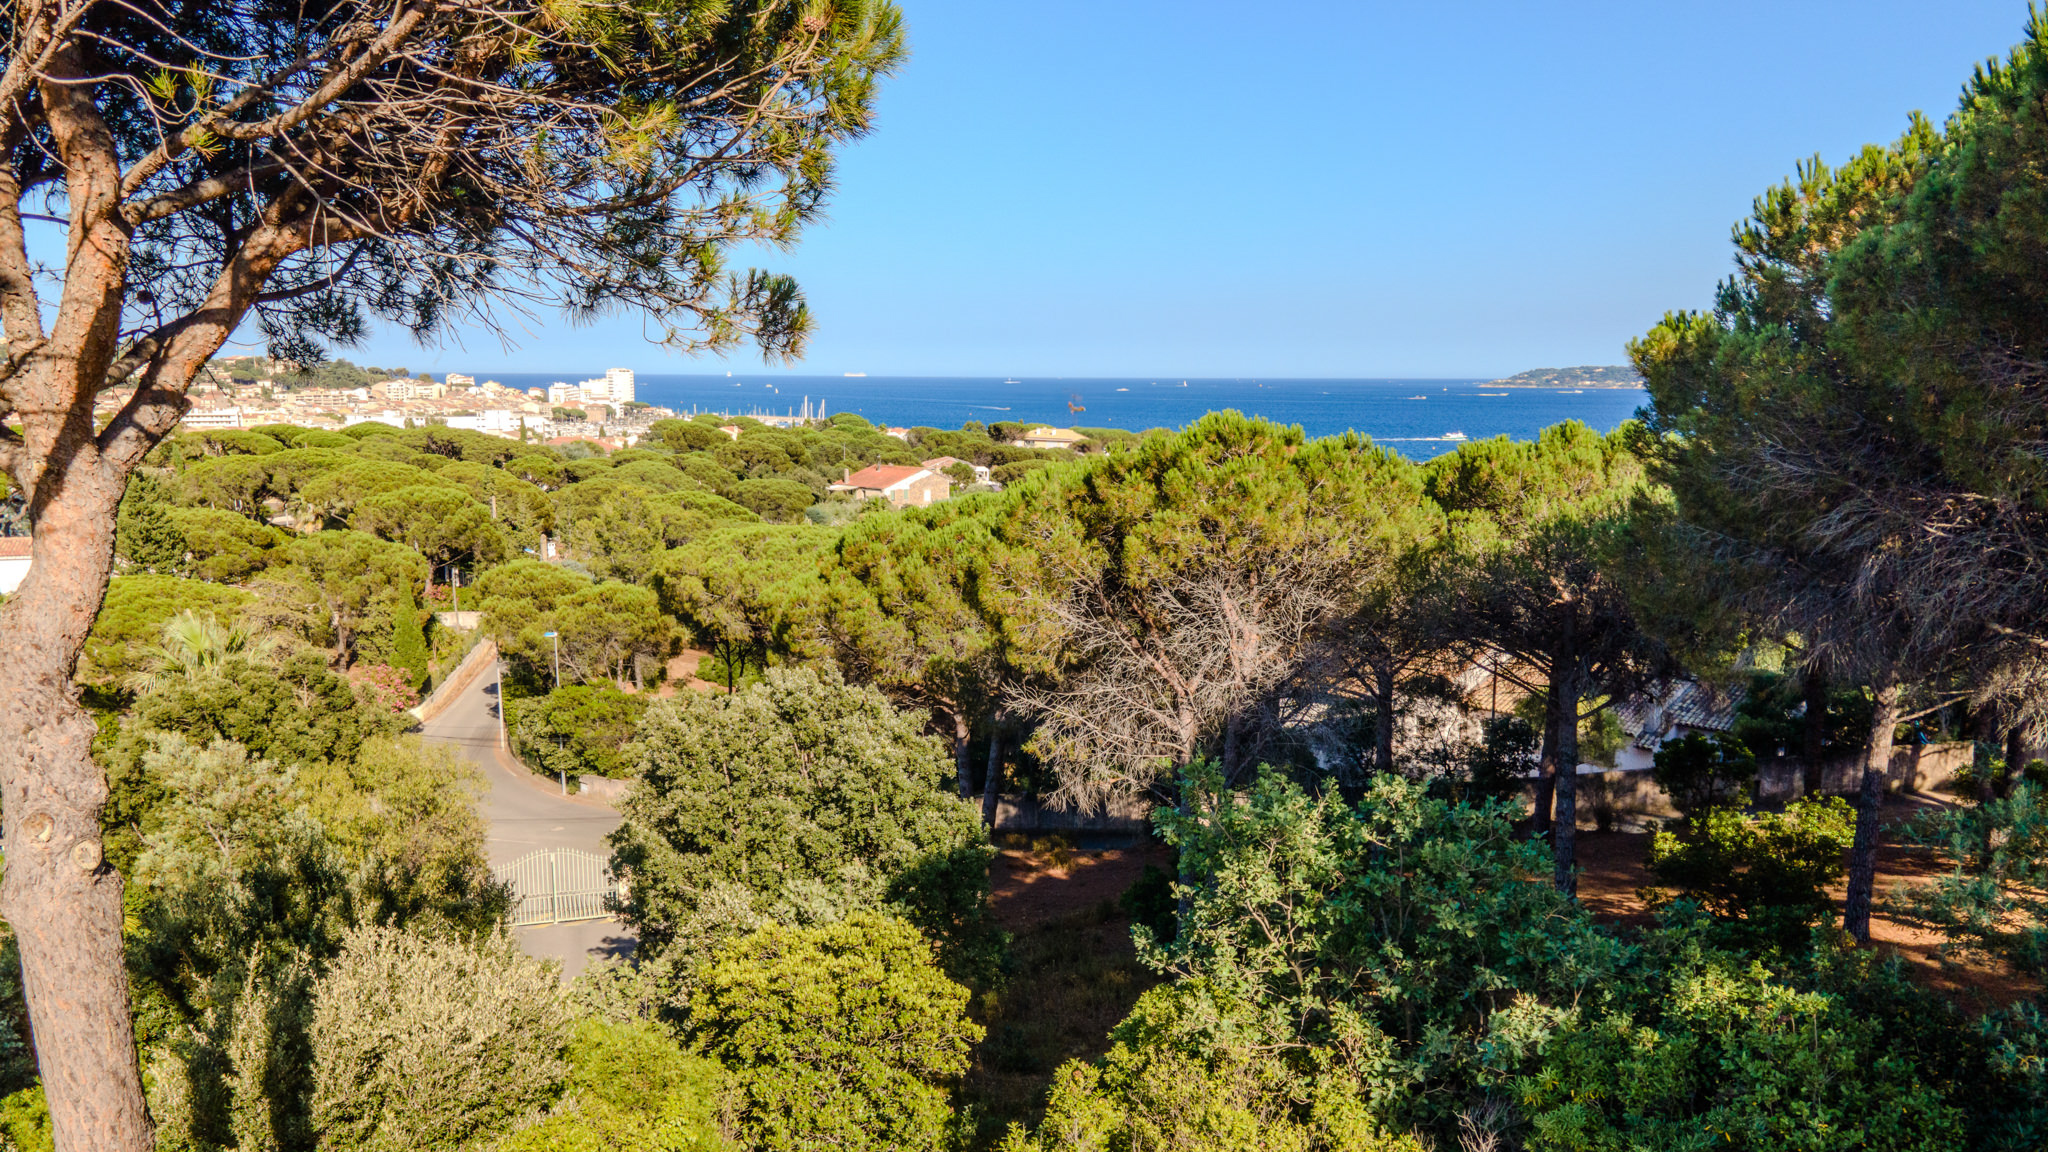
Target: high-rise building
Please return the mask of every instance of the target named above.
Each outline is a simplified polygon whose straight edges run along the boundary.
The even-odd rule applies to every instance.
[[[636,397],[635,372],[628,368],[609,368],[604,375],[609,397],[614,403],[621,404],[634,401]]]

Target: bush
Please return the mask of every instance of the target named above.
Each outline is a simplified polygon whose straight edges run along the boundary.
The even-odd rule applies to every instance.
[[[642,952],[691,964],[719,941],[767,920],[792,924],[834,921],[855,910],[893,909],[941,943],[949,970],[966,979],[991,977],[1002,945],[988,913],[988,846],[975,806],[950,794],[951,760],[919,714],[896,710],[873,688],[855,688],[806,670],[770,669],[765,683],[732,695],[686,694],[651,705],[640,728],[645,749],[639,781],[622,802],[623,823],[612,836],[614,869],[631,880],[623,915],[640,930]]]
[[[1742,745],[1692,732],[1676,740],[1666,741],[1654,754],[1652,776],[1670,797],[1674,806],[1689,819],[1696,819],[1710,808],[1740,801],[1755,781],[1757,771],[1754,759]]]
[[[1655,877],[1701,900],[1716,915],[1742,924],[1755,936],[1792,946],[1804,939],[1808,928],[1831,912],[1832,902],[1826,890],[1843,872],[1842,856],[1853,840],[1855,812],[1841,797],[1796,800],[1784,812],[1746,815],[1722,807],[1698,814],[1684,834],[1658,831],[1649,852],[1648,867]]]
[[[1155,989],[1144,995],[1129,1018],[1112,1031],[1113,1049],[1096,1065],[1069,1062],[1056,1073],[1044,1118],[1033,1140],[1014,1128],[1000,1152],[1092,1152],[1096,1149],[1185,1149],[1194,1152],[1425,1152],[1419,1140],[1386,1133],[1335,1078],[1304,1079],[1282,1053],[1255,1042],[1241,1026],[1259,1014],[1198,982]]]
[[[641,751],[635,740],[637,725],[650,704],[648,696],[624,692],[608,685],[569,685],[541,697],[508,701],[508,717],[516,750],[527,763],[543,768],[548,774],[591,775],[620,778],[633,774]]]
[[[474,944],[426,939],[385,928],[368,927],[353,932],[314,988],[311,1027],[314,1068],[312,1115],[322,1148],[366,1152],[422,1152],[463,1149],[556,1100],[569,1072],[562,1055],[571,1031],[554,963],[526,958],[508,936],[489,937]]]
[[[561,1108],[541,1122],[522,1129],[495,1147],[495,1152],[718,1152],[729,1147],[719,1128],[719,1105],[725,1079],[721,1067],[712,1060],[686,1054],[663,1029],[647,1022],[615,1023],[590,1020],[579,1023],[568,1048],[568,1094]]]
[[[1942,1096],[1948,1072],[1898,1035],[1890,1013],[1860,1011],[1855,997],[1797,988],[1739,956],[1682,951],[1668,976],[1639,989],[1641,1010],[1597,1013],[1550,1041],[1541,1069],[1519,1081],[1519,1095],[1531,1125],[1527,1147],[1534,1152],[1632,1152],[1639,1149],[1737,1148],[1842,1151],[1871,1148],[1916,1152],[1964,1147],[1965,1110]]]
[[[724,1065],[731,1080],[734,1117],[745,1146],[767,1152],[802,1149],[937,1150],[952,1127],[947,1090],[967,1068],[967,1052],[983,1030],[966,1017],[967,989],[947,979],[934,962],[930,945],[907,923],[857,912],[842,923],[812,928],[769,927],[723,947],[707,970],[690,1010],[696,1047]]]

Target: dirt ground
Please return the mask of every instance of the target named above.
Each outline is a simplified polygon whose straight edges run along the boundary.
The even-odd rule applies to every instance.
[[[1886,913],[1886,897],[1898,886],[1926,883],[1943,871],[1926,853],[1900,846],[1889,834],[1880,846],[1877,879],[1878,901],[1872,919],[1872,945],[1901,958],[1918,984],[1944,995],[1964,1010],[1982,1012],[2039,995],[2041,984],[1983,959],[1947,961],[1938,954],[1939,935],[1897,920]],[[1644,833],[1581,831],[1578,840],[1578,857],[1581,865],[1580,898],[1600,919],[1623,924],[1646,924],[1652,919],[1642,891],[1654,883],[1644,865],[1651,837]],[[1912,794],[1888,796],[1881,819],[1889,830],[1922,811],[1947,806],[1939,797]],[[1838,883],[1831,892],[1838,905],[1845,897],[1844,885]]]
[[[1061,868],[1047,855],[1015,847],[1002,849],[990,872],[995,916],[1004,928],[1014,933],[1063,918],[1106,902],[1112,905],[1139,877],[1148,863],[1169,868],[1172,855],[1163,847],[1152,845],[1134,848],[1095,851],[1073,850],[1071,863]],[[1112,918],[1123,919],[1120,909],[1107,912]]]

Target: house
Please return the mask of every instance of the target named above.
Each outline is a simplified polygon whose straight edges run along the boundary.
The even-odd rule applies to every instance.
[[[1718,687],[1690,680],[1677,680],[1650,692],[1634,694],[1616,709],[1616,717],[1628,740],[1616,755],[1616,768],[1625,771],[1642,771],[1652,768],[1656,750],[1665,743],[1693,733],[1716,735],[1732,731],[1736,711],[1747,695],[1740,685]]]
[[[940,473],[957,464],[966,464],[973,469],[976,483],[988,483],[991,470],[987,465],[976,465],[948,455],[923,461],[922,466],[929,471]]]
[[[31,566],[32,537],[24,536],[0,537],[0,595],[12,594],[23,582]]]
[[[1017,440],[1012,442],[1014,446],[1038,448],[1057,448],[1070,449],[1088,437],[1071,429],[1048,427],[1037,427],[1026,432]]]
[[[912,505],[927,506],[950,496],[951,480],[943,474],[921,467],[894,465],[874,465],[857,472],[849,472],[842,482],[828,486],[828,491],[845,494],[857,499],[884,498],[897,508]]]
[[[910,429],[906,427],[889,426],[883,429],[885,435],[902,440],[907,442]]]
[[[740,437],[742,430],[736,425],[722,425],[717,430],[722,433],[726,434],[729,438],[735,441]]]

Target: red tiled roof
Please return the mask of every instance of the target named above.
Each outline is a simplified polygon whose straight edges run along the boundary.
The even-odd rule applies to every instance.
[[[954,464],[964,462],[950,456],[941,456],[936,458],[923,461],[923,467],[933,471],[941,470]]]
[[[31,555],[33,537],[21,536],[19,537],[0,537],[0,558],[6,558],[27,557]]]
[[[885,490],[924,471],[922,467],[910,466],[875,465],[854,473],[844,482],[846,486],[862,489]]]

